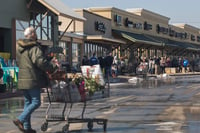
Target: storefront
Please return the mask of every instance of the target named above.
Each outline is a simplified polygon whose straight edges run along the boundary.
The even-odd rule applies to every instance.
[[[105,56],[105,53],[109,51],[113,51],[113,48],[118,47],[125,44],[125,42],[118,39],[113,38],[112,35],[111,24],[111,20],[107,18],[101,16],[90,12],[84,9],[80,9],[82,10],[75,10],[75,12],[86,18],[86,21],[82,22],[75,22],[70,26],[68,32],[68,36],[70,34],[74,36],[72,38],[71,36],[72,44],[72,50],[71,48],[73,54],[71,54],[72,56],[72,65],[77,68],[80,68],[82,57],[85,55],[89,58],[91,57],[94,52],[95,52],[97,57],[104,56]],[[69,22],[70,21],[65,18],[60,18],[60,20],[65,22]],[[61,40],[67,42],[67,35],[64,35],[63,40]],[[62,25],[61,24],[60,30],[62,31],[63,30]],[[79,57],[74,60],[73,59],[78,56]],[[76,64],[77,61],[80,64]]]
[[[63,49],[63,53],[65,54],[61,55],[61,59],[60,61],[66,64],[68,68],[67,72],[68,71],[75,71],[75,72],[80,70],[81,54],[83,50],[82,51],[84,42],[84,36],[72,33],[65,33],[61,40],[59,42],[59,47],[62,47]]]
[[[199,42],[199,29],[185,24],[183,25],[175,25],[169,24],[170,18],[164,16],[141,8],[132,9],[124,10],[118,9],[114,7],[110,8],[105,8],[89,8],[88,10],[99,15],[106,17],[111,19],[113,35],[114,36],[119,39],[126,40],[128,45],[124,49],[130,49],[134,50],[135,55],[142,56],[150,57],[157,56],[164,56],[175,55],[178,53],[175,51],[179,51],[179,55],[183,55],[181,53],[183,50],[185,56],[189,56],[190,52],[197,54],[199,54],[200,43]]]
[[[66,17],[72,22],[66,24],[69,25],[73,22],[76,21],[84,21],[85,19],[77,14],[63,3],[59,0],[24,0],[16,0],[14,1],[8,0],[1,3],[0,8],[4,12],[0,14],[0,18],[2,18],[0,22],[0,42],[1,46],[0,51],[4,58],[9,56],[9,59],[14,60],[16,59],[16,41],[20,38],[24,38],[24,34],[23,33],[25,29],[26,28],[30,26],[35,27],[38,38],[38,41],[40,41],[42,45],[58,46],[59,42],[63,36],[59,34],[58,26],[61,24],[58,19],[59,16]],[[8,69],[4,68],[6,69],[6,73]],[[5,54],[6,51],[6,56]]]

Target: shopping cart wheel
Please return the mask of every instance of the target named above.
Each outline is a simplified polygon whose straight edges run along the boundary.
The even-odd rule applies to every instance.
[[[46,131],[48,127],[48,122],[44,122],[41,127],[41,131]]]
[[[69,124],[67,124],[64,126],[63,127],[62,129],[63,133],[68,133],[69,128]]]
[[[89,131],[92,131],[93,127],[93,122],[91,121],[89,121],[87,126],[88,126]]]

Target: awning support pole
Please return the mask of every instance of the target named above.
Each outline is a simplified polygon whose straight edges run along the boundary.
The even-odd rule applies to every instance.
[[[43,31],[47,37],[49,41],[50,39],[48,35],[41,25],[42,23],[42,22],[47,15],[47,11],[45,14],[45,15],[42,16],[41,21],[40,23],[37,19],[35,19],[36,23],[37,21],[38,27],[37,26],[35,30],[39,27],[41,26],[41,31],[42,29],[41,33]]]
[[[66,28],[65,30],[62,34],[58,40],[58,42],[59,42],[66,32],[74,20],[72,19],[69,24]]]
[[[37,28],[41,26],[42,22],[47,15],[49,11],[48,9],[47,12],[46,11],[38,25],[35,29],[36,31],[37,29]]]
[[[21,22],[22,21],[17,20],[17,21],[23,29],[24,31],[25,29],[25,28]]]

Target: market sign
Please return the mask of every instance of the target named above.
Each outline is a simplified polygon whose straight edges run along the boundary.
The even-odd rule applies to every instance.
[[[145,21],[144,24],[144,30],[152,30],[152,24],[147,23],[147,21]]]
[[[197,36],[197,42],[200,42],[200,36]]]
[[[158,24],[157,23],[156,28],[157,33],[169,34],[167,33],[169,33],[169,29],[161,26]]]
[[[128,27],[133,27],[133,22],[131,21],[127,18],[125,20],[125,26]]]
[[[191,41],[195,41],[196,39],[195,40],[195,35],[191,34]]]
[[[127,18],[126,17],[124,24],[127,28],[128,27],[138,29],[142,29],[143,28],[143,24],[141,23],[136,23],[132,21]]]
[[[138,29],[143,29],[143,24],[141,23],[133,23],[133,28]]]
[[[105,24],[102,22],[96,21],[95,24],[95,30],[105,33],[106,29]]]
[[[163,27],[158,24],[156,26],[156,31],[159,35],[159,33],[166,34],[167,34],[171,37],[173,37],[183,39],[187,39],[188,38],[188,34],[185,32],[178,32],[170,28]]]

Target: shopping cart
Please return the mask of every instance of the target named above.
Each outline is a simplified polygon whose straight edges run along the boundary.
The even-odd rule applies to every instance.
[[[148,71],[147,65],[142,65],[144,64],[140,65],[136,68],[136,75],[140,77],[141,75],[142,77],[142,78],[146,79],[147,75],[147,71]]]
[[[46,131],[48,127],[48,123],[51,122],[61,122],[61,121],[65,122],[65,124],[62,128],[62,132],[67,133],[68,133],[70,123],[87,123],[88,130],[92,132],[93,127],[93,123],[95,123],[95,122],[100,125],[103,125],[103,130],[106,131],[107,127],[107,119],[99,118],[85,118],[84,115],[86,108],[87,104],[86,104],[88,100],[93,100],[95,98],[95,94],[92,96],[88,96],[87,92],[83,93],[80,93],[76,87],[76,85],[71,82],[70,82],[68,78],[63,78],[67,76],[62,76],[62,73],[59,73],[58,76],[51,77],[50,81],[50,85],[47,89],[48,102],[48,106],[46,112],[46,117],[44,122],[41,126],[41,131]],[[72,111],[72,105],[75,103],[81,103],[79,102],[83,103],[83,108],[79,118],[70,117],[71,109]],[[98,95],[100,91],[101,96],[97,98],[105,98],[109,96],[110,90],[109,82],[106,82],[104,88],[99,90]],[[61,107],[61,103],[63,104]]]

